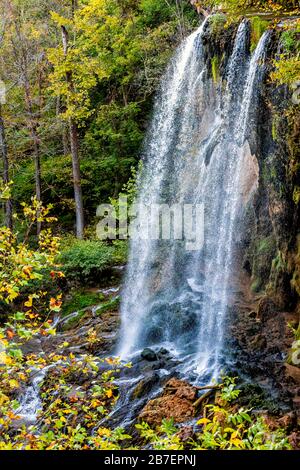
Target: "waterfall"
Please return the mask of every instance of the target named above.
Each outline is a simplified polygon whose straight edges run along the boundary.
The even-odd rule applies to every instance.
[[[249,128],[254,125],[259,101],[259,89],[264,76],[264,61],[270,33],[265,32],[251,58],[249,50],[250,25],[247,20],[242,21],[237,32],[231,56],[228,61],[225,80],[217,84],[211,79],[205,54],[204,38],[209,22],[209,18],[183,42],[169,65],[156,100],[153,117],[146,142],[142,170],[139,178],[137,203],[149,208],[154,204],[203,206],[204,210],[204,242],[200,249],[188,250],[185,238],[151,239],[144,219],[148,216],[153,223],[153,212],[139,213],[135,223],[135,231],[140,235],[131,241],[130,255],[121,307],[122,323],[119,348],[120,357],[127,359],[145,347],[165,346],[180,358],[186,370],[200,377],[205,381],[217,376],[224,362],[224,336],[231,285],[231,275],[234,269],[234,253],[240,217],[250,194],[255,190],[257,178],[248,140]]]

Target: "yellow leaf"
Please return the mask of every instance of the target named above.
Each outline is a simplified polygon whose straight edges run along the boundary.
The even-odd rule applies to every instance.
[[[113,395],[113,391],[110,389],[109,388],[106,392],[106,396],[109,398],[111,398]]]
[[[0,364],[6,364],[7,358],[7,356],[5,352],[3,351],[1,352],[0,353]]]
[[[206,418],[201,418],[201,419],[197,421],[197,424],[207,424],[211,422],[210,419]]]
[[[19,383],[14,379],[10,379],[12,380],[9,380],[9,384],[10,388],[15,389],[13,388],[17,388],[19,387]]]
[[[109,437],[111,435],[111,431],[109,429],[105,428],[99,428],[97,432],[98,435],[101,436]]]
[[[91,401],[91,406],[92,408],[96,408],[101,404],[100,400],[94,399]]]
[[[240,448],[244,448],[245,446],[245,444],[241,439],[235,438],[231,439],[230,441],[235,447]]]
[[[1,407],[4,403],[9,401],[9,399],[5,394],[1,393],[0,396],[0,405]]]
[[[27,307],[32,307],[33,303],[33,301],[32,297],[28,297],[30,298],[23,304]]]

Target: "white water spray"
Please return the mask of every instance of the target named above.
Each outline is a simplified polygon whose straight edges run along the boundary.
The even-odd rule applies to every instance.
[[[199,376],[207,376],[207,380],[217,376],[224,361],[224,336],[231,276],[234,265],[234,251],[237,223],[243,208],[245,198],[242,189],[247,178],[253,178],[247,166],[251,155],[247,141],[249,128],[254,122],[259,101],[258,92],[263,78],[265,53],[270,33],[264,33],[251,59],[249,51],[249,23],[245,19],[240,25],[236,36],[234,48],[226,69],[226,86],[215,85],[209,75],[203,40],[209,19],[201,27],[185,40],[172,61],[162,82],[145,148],[145,164],[140,178],[138,202],[148,205],[160,203],[205,204],[205,246],[197,252],[187,252],[183,241],[174,240],[162,241],[148,240],[146,234],[141,233],[140,239],[131,241],[130,258],[122,304],[122,325],[119,353],[124,359],[147,346],[166,345],[184,358],[187,369],[196,371]],[[255,184],[249,185],[249,193],[255,189]]]

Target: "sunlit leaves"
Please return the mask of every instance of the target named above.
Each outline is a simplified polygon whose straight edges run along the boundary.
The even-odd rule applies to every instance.
[[[49,215],[52,206],[45,207],[33,197],[30,205],[23,204],[23,218],[22,223],[25,228],[25,238],[21,242],[18,238],[18,234],[13,234],[7,227],[0,227],[0,300],[4,300],[8,304],[14,301],[21,293],[23,288],[29,285],[30,281],[42,279],[42,271],[48,266],[55,266],[55,258],[57,255],[59,247],[59,242],[58,238],[52,235],[50,228],[42,231],[39,238],[39,250],[32,250],[28,243],[28,239],[31,229],[37,221],[49,223],[57,220]],[[35,294],[28,298],[24,305],[26,307],[31,308]]]

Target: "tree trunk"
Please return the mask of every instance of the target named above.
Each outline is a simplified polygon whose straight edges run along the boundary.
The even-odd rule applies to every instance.
[[[71,148],[72,164],[73,176],[74,194],[76,213],[76,234],[77,238],[82,239],[84,236],[84,217],[83,204],[81,182],[80,163],[79,156],[79,152],[78,129],[76,122],[71,116],[69,119],[70,143]],[[65,58],[68,53],[68,33],[65,27],[62,25],[62,41]],[[69,88],[70,94],[74,93],[74,87],[72,75],[72,71],[66,71],[66,80]]]
[[[81,179],[79,157],[78,131],[77,125],[71,117],[69,121],[70,131],[70,138],[72,161],[73,178],[74,190],[74,194],[76,214],[76,234],[77,238],[82,239],[84,236],[84,219],[83,204],[81,183]]]
[[[9,182],[9,167],[7,147],[4,122],[2,114],[2,109],[0,103],[0,145],[3,162],[3,182],[6,186]],[[13,220],[12,205],[12,201],[10,197],[5,203],[5,225],[12,230],[13,228]]]
[[[61,119],[61,113],[66,110],[65,109],[62,105],[60,95],[58,98],[57,96],[56,107],[56,116],[57,120],[61,122],[61,130],[62,146],[63,154],[66,158],[70,153],[69,136],[69,126],[67,122],[66,124],[66,121]]]
[[[36,121],[34,116],[33,109],[30,86],[28,79],[25,73],[25,84],[24,82],[25,90],[25,98],[26,106],[28,117],[28,127],[33,144],[33,148],[35,169],[35,192],[37,201],[41,203],[41,175],[40,152],[40,145],[38,136],[36,128]],[[37,236],[39,236],[41,231],[41,222],[37,221]],[[37,218],[39,215],[37,213]]]

